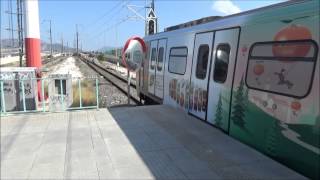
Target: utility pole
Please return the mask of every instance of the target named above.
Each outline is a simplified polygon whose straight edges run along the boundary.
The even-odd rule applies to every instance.
[[[22,17],[23,13],[22,14],[23,10],[23,0],[20,0],[20,5],[19,3],[20,7],[20,22],[21,32],[20,30],[21,36],[21,49],[23,55],[24,52],[24,40],[23,31],[24,33],[23,24],[23,15]]]
[[[130,18],[140,19],[144,21],[145,23],[145,36],[157,33],[158,29],[157,21],[157,17],[155,13],[155,5],[154,0],[151,0],[151,1],[150,5],[149,2],[150,0],[146,0],[145,2],[145,6],[142,7],[145,8],[145,17],[144,17],[138,13],[138,12],[135,8],[140,6],[132,5],[127,5],[127,8],[136,15]]]
[[[22,67],[22,63],[23,49],[23,38],[22,21],[22,4],[21,0],[17,0],[17,24],[18,28],[17,30],[18,34],[19,50],[19,57],[20,67]]]
[[[8,15],[8,28],[5,30],[8,30],[11,37],[11,46],[13,49],[15,45],[14,40],[14,36],[13,21],[13,15],[12,4],[12,0],[8,0],[8,10],[6,12]]]
[[[49,34],[50,48],[50,55],[52,58],[53,54],[53,46],[52,42],[53,44],[52,35],[52,21],[50,18],[49,20],[45,19],[42,23],[47,22],[49,22]]]
[[[12,47],[14,47],[14,43],[15,45],[14,40],[14,36],[13,27],[13,23],[12,8],[12,0],[9,1],[11,2],[7,2],[10,4],[10,17],[11,27],[10,25],[11,31],[11,35],[12,43]]]
[[[53,55],[53,51],[52,36],[52,23],[50,18],[49,23],[49,29],[50,43],[50,54],[52,58]]]
[[[116,25],[115,29],[116,37],[115,35],[116,40],[115,45],[116,46],[115,51],[115,55],[117,59],[118,57],[118,51],[117,47],[118,43],[118,25]]]
[[[106,47],[106,32],[104,32],[104,36],[103,41],[104,47]]]
[[[69,54],[69,50],[68,41],[66,42],[66,46],[67,56]]]
[[[73,39],[73,51],[71,52],[75,53],[76,49],[76,33]]]
[[[151,8],[154,12],[154,0],[152,0],[151,4]]]
[[[79,37],[78,28],[78,24],[76,24],[76,52],[78,56],[79,50]]]
[[[152,0],[151,3],[150,7],[147,8],[150,8],[147,14],[146,20],[146,24],[144,25],[146,25],[145,30],[146,28],[146,35],[150,35],[154,34],[158,32],[158,24],[157,17],[155,11],[155,9],[154,0]]]
[[[61,49],[61,53],[63,53],[64,49],[64,43],[63,39],[63,35],[62,33],[61,40],[61,45],[62,45]]]

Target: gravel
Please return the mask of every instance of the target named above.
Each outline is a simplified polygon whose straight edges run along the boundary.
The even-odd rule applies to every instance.
[[[99,102],[99,106],[100,108],[111,107],[126,105],[127,105],[127,96],[124,94],[114,86],[108,81],[102,77],[100,77],[99,80],[99,98],[100,96]],[[79,68],[84,77],[93,76],[101,76],[97,73],[86,64],[77,58],[76,64]],[[135,105],[131,99],[131,104],[129,105]]]

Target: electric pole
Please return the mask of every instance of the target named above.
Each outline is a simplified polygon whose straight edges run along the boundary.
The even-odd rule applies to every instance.
[[[117,59],[118,57],[118,51],[117,47],[118,43],[118,25],[116,25],[115,30],[116,35],[115,33],[116,37],[115,35],[116,40],[115,44],[116,43],[115,47],[116,45],[115,51],[115,55]]]
[[[50,18],[49,20],[45,19],[42,23],[47,22],[49,22],[49,34],[50,48],[50,56],[53,57],[53,46],[52,42],[53,44],[52,35],[52,21]]]
[[[151,3],[150,7],[149,8],[148,6],[149,10],[147,14],[145,27],[146,31],[145,35],[150,35],[154,34],[158,32],[158,24],[157,17],[155,11],[154,0],[152,0]]]
[[[151,8],[154,12],[154,0],[152,0],[151,4]]]
[[[22,17],[23,13],[22,14],[23,10],[23,0],[20,0],[20,25],[21,29],[20,34],[21,32],[21,46],[22,56],[24,52],[24,40],[23,31],[24,33],[23,28],[23,15]]]
[[[14,36],[13,21],[13,15],[12,4],[12,0],[8,0],[8,10],[6,12],[8,15],[8,28],[5,30],[8,30],[11,37],[11,45],[13,49],[15,45],[14,40]]]
[[[63,33],[61,33],[61,53],[63,53],[64,49],[64,44],[63,37]]]
[[[151,1],[150,5],[149,2],[150,0],[146,0],[145,5],[143,8],[145,8],[145,17],[144,17],[138,13],[138,11],[134,8],[140,6],[131,5],[127,5],[127,8],[136,15],[131,18],[139,19],[143,20],[145,23],[145,36],[154,34],[158,32],[158,24],[157,17],[155,11],[155,5],[154,0],[151,0]]]
[[[69,54],[69,50],[68,41],[66,42],[66,46],[67,56]]]
[[[17,0],[17,24],[18,28],[17,30],[18,34],[19,50],[19,57],[20,67],[22,67],[22,63],[23,49],[23,37],[22,20],[22,2],[21,0]]]
[[[53,51],[52,36],[52,27],[51,18],[49,21],[49,29],[50,43],[50,54],[52,58],[53,55]]]
[[[78,56],[79,50],[79,37],[78,28],[78,24],[76,24],[76,52]]]

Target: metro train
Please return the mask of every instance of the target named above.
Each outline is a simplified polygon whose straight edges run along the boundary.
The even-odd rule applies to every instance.
[[[154,101],[181,109],[187,113],[217,128],[285,165],[312,179],[320,179],[320,132],[319,93],[319,1],[289,1],[233,15],[222,17],[213,16],[167,28],[165,31],[144,37],[147,47],[147,52],[141,68],[137,73],[137,90],[141,98],[147,101]]]

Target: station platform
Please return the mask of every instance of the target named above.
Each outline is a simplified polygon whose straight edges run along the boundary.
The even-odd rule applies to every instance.
[[[1,179],[105,179],[306,179],[306,178],[223,133],[219,130],[200,121],[179,110],[163,105],[154,106],[122,107],[108,109],[73,111],[60,113],[28,114],[13,116],[1,117]]]

